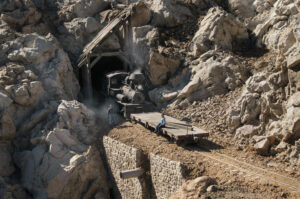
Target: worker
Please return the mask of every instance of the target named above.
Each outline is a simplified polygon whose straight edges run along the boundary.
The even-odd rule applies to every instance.
[[[113,112],[113,108],[112,104],[110,104],[108,110],[108,116],[109,124],[111,127],[115,125],[114,117]]]
[[[164,113],[161,114],[161,118],[160,122],[156,127],[156,131],[154,132],[159,133],[161,128],[164,127],[165,127],[166,123],[166,119],[165,118]]]

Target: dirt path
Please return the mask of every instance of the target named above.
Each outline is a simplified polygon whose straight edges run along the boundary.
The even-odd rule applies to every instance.
[[[210,193],[213,198],[299,198],[300,194],[300,176],[299,171],[292,171],[292,175],[284,170],[284,165],[277,164],[273,169],[266,166],[266,164],[261,157],[244,151],[238,151],[233,148],[225,148],[208,140],[200,143],[201,147],[195,145],[184,147],[178,146],[174,143],[170,143],[166,137],[159,136],[144,128],[142,125],[126,122],[109,131],[109,136],[129,145],[143,150],[145,154],[154,153],[173,160],[179,161],[187,167],[187,179],[193,179],[202,175],[207,175],[216,178],[219,185],[222,189],[216,193]]]

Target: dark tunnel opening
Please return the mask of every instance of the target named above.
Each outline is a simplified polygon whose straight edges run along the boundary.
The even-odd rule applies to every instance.
[[[104,101],[107,96],[107,87],[106,76],[109,72],[118,71],[126,71],[126,67],[124,63],[119,57],[113,56],[111,57],[102,57],[97,63],[91,70],[91,79],[93,94],[93,99],[98,103],[104,102]]]

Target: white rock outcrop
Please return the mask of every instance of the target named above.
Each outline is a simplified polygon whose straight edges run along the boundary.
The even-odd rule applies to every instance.
[[[191,70],[191,76],[190,80],[186,86],[179,92],[177,98],[182,99],[187,98],[190,102],[207,98],[214,95],[226,93],[229,90],[233,90],[237,87],[242,85],[242,83],[246,81],[247,75],[247,69],[242,66],[238,66],[235,62],[232,56],[225,56],[221,53],[218,53],[214,51],[209,51],[201,56],[198,60],[198,64],[190,66]]]
[[[195,34],[193,39],[190,45],[190,49],[195,57],[199,56],[209,50],[216,49],[225,49],[232,50],[234,46],[239,44],[248,39],[248,34],[246,29],[244,25],[236,19],[233,15],[228,13],[219,7],[212,7],[207,13],[205,17],[201,22],[199,26],[199,30]]]
[[[28,134],[40,122],[52,111],[45,106],[50,100],[68,99],[72,99],[76,98],[79,91],[79,85],[75,76],[68,56],[61,48],[56,40],[52,35],[42,36],[35,34],[19,35],[19,38],[12,38],[5,41],[1,44],[0,54],[4,55],[1,60],[2,65],[0,69],[0,112],[1,129],[0,127],[1,157],[0,166],[2,171],[1,176],[9,176],[14,172],[15,168],[13,163],[12,152],[15,150],[7,150],[12,148],[12,144],[5,144],[6,147],[2,148],[2,142],[9,143],[21,135]],[[44,111],[39,112],[38,109],[45,107]],[[35,115],[31,113],[36,112],[38,113]]]
[[[264,45],[269,49],[273,49],[277,50],[282,53],[285,53],[289,48],[295,44],[297,35],[295,35],[295,29],[299,21],[299,16],[300,6],[298,0],[278,0],[278,1],[271,3],[272,6],[267,13],[263,8],[263,12],[251,20],[254,22],[249,22],[256,24],[253,31],[257,38],[258,39],[257,43],[260,47]]]
[[[151,9],[153,13],[153,17],[151,23],[152,25],[156,26],[169,27],[173,27],[182,24],[187,17],[192,16],[192,14],[188,7],[182,4],[178,4],[176,1],[170,0],[153,0],[151,3]]]
[[[58,119],[53,129],[38,135],[38,137],[30,139],[33,140],[38,138],[41,140],[32,150],[28,150],[16,153],[14,157],[15,161],[22,172],[22,185],[37,197],[44,198],[79,198],[83,195],[88,198],[93,197],[101,189],[105,197],[103,198],[108,198],[108,193],[106,179],[106,174],[97,147],[91,145],[95,142],[98,131],[95,118],[95,113],[87,108],[82,104],[76,101],[65,101],[63,100],[57,109],[57,115]]]
[[[151,83],[155,86],[161,85],[167,82],[168,78],[174,74],[178,68],[180,64],[180,60],[179,59],[166,57],[156,52],[152,52],[150,53],[149,62],[149,76]]]

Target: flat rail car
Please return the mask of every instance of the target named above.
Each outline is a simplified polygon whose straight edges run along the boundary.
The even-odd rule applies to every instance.
[[[185,122],[165,115],[166,120],[166,124],[165,127],[161,128],[161,132],[158,133],[161,134],[168,136],[170,139],[178,144],[183,145],[189,143],[194,143],[198,141],[198,140],[209,136],[208,132],[204,130],[191,125]],[[144,125],[147,129],[154,130],[156,126],[160,121],[161,117],[161,113],[157,112],[149,112],[147,113],[141,113],[131,114],[130,117],[131,121],[136,122],[138,122]]]

